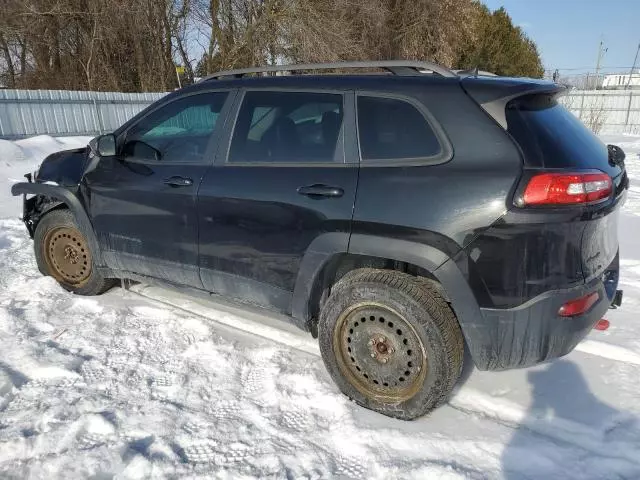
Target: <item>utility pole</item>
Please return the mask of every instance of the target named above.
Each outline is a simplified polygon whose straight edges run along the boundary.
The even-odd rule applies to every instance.
[[[603,58],[605,53],[607,52],[608,48],[604,48],[604,42],[601,40],[599,44],[596,68],[596,77],[599,73],[599,71],[601,66],[601,62]]]
[[[609,48],[604,48],[604,42],[602,39],[599,44],[598,51],[597,61],[595,74],[596,88],[599,81],[599,73],[601,65],[601,62],[604,56],[608,49]]]
[[[640,53],[640,44],[639,42],[636,52],[634,60],[633,65],[631,68],[628,83],[627,81],[626,89],[630,88],[631,81],[633,77],[637,62],[639,53]]]

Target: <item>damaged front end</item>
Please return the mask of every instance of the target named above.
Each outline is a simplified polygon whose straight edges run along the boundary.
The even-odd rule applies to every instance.
[[[22,219],[32,239],[37,225],[44,215],[54,209],[66,204],[65,199],[69,194],[77,198],[78,189],[84,173],[89,149],[85,148],[57,152],[46,157],[36,172],[24,175],[27,181],[13,185],[12,190],[13,195],[23,195],[23,214]],[[42,185],[54,186],[56,191],[65,190],[64,194],[54,196],[47,194],[53,189],[41,189]]]
[[[26,227],[31,238],[34,238],[35,229],[41,218],[47,213],[64,204],[65,203],[55,198],[44,195],[35,195],[28,198],[28,192],[23,192],[23,213],[22,220]],[[31,184],[31,174],[24,175],[29,181]],[[24,184],[16,184],[20,186]]]
[[[38,183],[43,183],[47,182],[73,189],[78,186],[84,174],[89,149],[85,147],[80,149],[67,150],[54,153],[46,157],[42,163],[33,180]]]

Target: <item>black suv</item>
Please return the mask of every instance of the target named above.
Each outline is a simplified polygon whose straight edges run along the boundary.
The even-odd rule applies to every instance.
[[[24,221],[34,241],[38,268],[75,294],[92,295],[104,292],[119,278],[158,280],[228,296],[289,314],[297,324],[319,338],[323,359],[339,389],[359,404],[393,417],[412,419],[433,409],[447,398],[461,372],[465,350],[479,369],[504,369],[527,366],[569,353],[611,306],[619,305],[617,222],[628,185],[621,149],[605,146],[556,100],[565,88],[550,82],[456,73],[433,63],[393,61],[271,67],[222,72],[164,97],[111,133],[92,140],[87,148],[51,154],[28,182],[13,185],[13,195],[24,195]],[[343,73],[357,67],[377,69],[377,73],[353,75]],[[338,75],[309,75],[319,69],[338,69]]]

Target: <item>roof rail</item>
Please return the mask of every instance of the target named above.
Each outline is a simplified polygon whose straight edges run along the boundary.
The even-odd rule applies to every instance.
[[[317,70],[363,68],[378,68],[385,69],[395,75],[403,76],[414,75],[419,75],[424,71],[430,71],[443,77],[456,77],[455,73],[447,68],[433,62],[421,61],[399,60],[385,60],[383,61],[363,61],[305,64],[278,65],[230,70],[218,72],[204,77],[201,81],[226,77],[240,78],[246,74],[272,72],[287,72],[305,70]]]
[[[458,70],[453,70],[453,72],[459,76],[472,76],[476,77],[481,76],[485,76],[494,77],[499,75],[492,72],[480,70],[476,67],[466,70],[462,69]]]

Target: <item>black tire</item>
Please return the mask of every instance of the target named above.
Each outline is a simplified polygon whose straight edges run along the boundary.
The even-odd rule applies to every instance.
[[[88,296],[101,294],[115,286],[115,280],[104,278],[96,268],[88,241],[76,222],[73,214],[68,209],[58,209],[46,214],[37,225],[34,236],[34,248],[36,260],[40,272],[47,276],[53,277],[65,289],[76,294]],[[53,253],[66,248],[73,256],[73,264],[71,259],[64,259]]]
[[[462,370],[464,351],[464,342],[460,327],[452,310],[433,285],[401,272],[363,268],[348,273],[332,287],[330,296],[322,308],[319,323],[319,339],[322,358],[331,376],[342,392],[360,405],[388,416],[405,420],[411,420],[426,414],[447,400]],[[427,368],[417,368],[410,360],[407,364],[413,368],[404,372],[406,359],[413,359]],[[388,312],[388,318],[396,318],[396,325],[403,325],[404,331],[383,318],[383,312]],[[403,349],[412,344],[420,346],[418,353]],[[411,387],[405,387],[410,377]],[[389,383],[397,378],[402,382]],[[367,370],[372,375],[364,375]],[[349,348],[345,354],[344,346]],[[343,336],[348,336],[345,343]],[[384,381],[384,386],[377,381]]]

